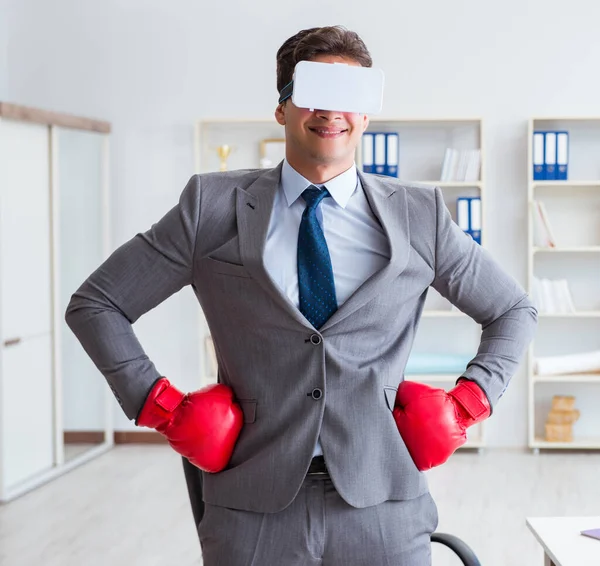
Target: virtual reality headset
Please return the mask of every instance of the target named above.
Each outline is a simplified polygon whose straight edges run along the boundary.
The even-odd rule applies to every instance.
[[[296,64],[292,81],[283,88],[280,94],[279,104],[290,98],[295,106],[302,108],[348,112],[364,114],[376,114],[381,111],[383,102],[384,75],[382,69],[349,65],[342,63],[327,63],[308,61],[301,61]]]

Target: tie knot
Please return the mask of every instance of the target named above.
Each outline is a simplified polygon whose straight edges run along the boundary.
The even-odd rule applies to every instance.
[[[302,192],[302,196],[306,203],[308,208],[315,209],[324,197],[325,198],[331,196],[329,192],[326,188],[320,189],[312,185],[306,189]]]

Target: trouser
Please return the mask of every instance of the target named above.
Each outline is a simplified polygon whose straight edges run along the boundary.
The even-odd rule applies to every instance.
[[[258,513],[232,509],[206,504],[204,516],[197,529],[202,547],[203,566],[431,566],[430,534],[437,528],[438,519],[437,508],[429,492],[415,499],[403,501],[388,501],[366,508],[353,508],[340,497],[326,472],[307,476],[297,496],[288,507],[277,513]]]

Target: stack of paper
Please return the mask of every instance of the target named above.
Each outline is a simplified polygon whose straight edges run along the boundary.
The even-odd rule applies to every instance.
[[[540,313],[574,313],[575,309],[569,287],[566,279],[555,280],[533,277],[532,299],[537,308]]]
[[[440,180],[444,182],[451,181],[460,181],[475,182],[480,180],[481,152],[479,149],[475,150],[459,150],[451,148],[447,148],[445,154]]]
[[[534,360],[534,370],[537,375],[556,375],[578,373],[587,373],[600,371],[600,350],[559,356],[536,357]]]

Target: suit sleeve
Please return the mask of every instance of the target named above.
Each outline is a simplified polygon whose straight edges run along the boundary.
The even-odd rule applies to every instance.
[[[66,322],[98,369],[103,374],[127,417],[135,419],[155,381],[161,377],[154,365],[148,358],[133,331],[132,324],[142,316],[192,281],[194,255],[201,205],[200,179],[196,174],[190,180],[183,191],[177,204],[146,232],[138,234],[117,249],[87,279],[72,296],[65,314]]]
[[[476,355],[469,363],[462,377],[475,381],[485,392],[493,408],[506,389],[533,337],[537,323],[537,312],[526,292],[517,281],[506,273],[484,248],[478,244],[453,221],[446,206],[440,188],[435,188],[436,213],[435,276],[432,285],[437,291],[483,327],[480,344]]]

